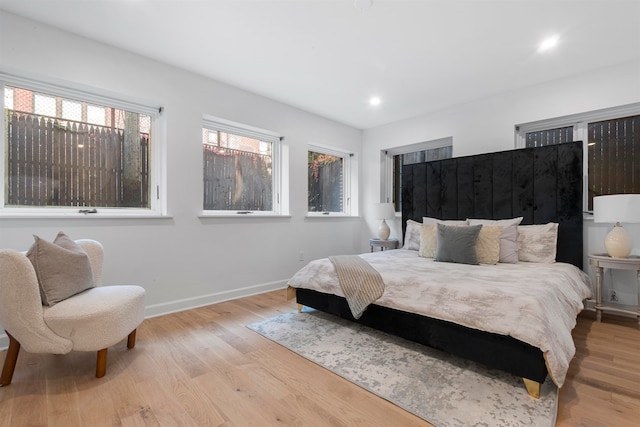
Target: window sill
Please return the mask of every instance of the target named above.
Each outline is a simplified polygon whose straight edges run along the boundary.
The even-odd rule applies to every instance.
[[[322,214],[306,214],[304,219],[358,219],[361,217],[356,215],[332,214],[326,215]]]
[[[203,213],[199,215],[198,214],[198,218],[207,219],[214,219],[218,218],[222,219],[237,218],[291,218],[291,215],[269,214],[261,214],[257,213],[245,214],[211,214]]]
[[[74,219],[85,220],[124,219],[172,219],[172,215],[164,215],[153,213],[136,214],[128,213],[109,213],[81,214],[76,212],[64,213],[47,212],[45,213],[29,213],[7,212],[0,212],[0,220],[5,219]]]

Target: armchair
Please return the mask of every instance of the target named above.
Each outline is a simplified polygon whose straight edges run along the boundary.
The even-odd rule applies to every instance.
[[[93,287],[50,306],[43,305],[36,272],[33,265],[24,252],[12,250],[0,250],[0,322],[9,337],[9,345],[0,378],[0,387],[11,383],[20,347],[31,353],[65,354],[74,351],[97,351],[96,378],[102,377],[106,374],[107,349],[127,337],[127,348],[135,347],[136,330],[144,318],[144,288],[133,285],[101,286],[103,246],[95,240],[83,239],[74,241],[88,254],[93,275]]]

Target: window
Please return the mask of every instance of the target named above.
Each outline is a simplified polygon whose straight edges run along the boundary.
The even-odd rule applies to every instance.
[[[351,197],[350,193],[351,187],[351,160],[352,154],[337,150],[310,144],[308,154],[308,214],[313,215],[333,215],[338,214],[353,215],[350,204]]]
[[[381,200],[393,203],[397,212],[401,212],[401,195],[402,167],[403,165],[443,159],[452,157],[452,138],[445,138],[441,139],[405,146],[398,147],[382,151],[381,155],[382,159],[381,163],[382,167],[381,174],[383,178],[383,185],[381,189]]]
[[[573,126],[561,127],[562,128],[539,130],[541,131],[527,132],[525,135],[526,142],[525,143],[525,147],[538,147],[563,143],[573,141]]]
[[[4,113],[0,121],[4,130],[2,157],[4,200],[1,213],[6,214],[66,214],[85,212],[113,215],[162,214],[159,184],[160,166],[152,146],[154,122],[158,117],[159,108],[133,104],[117,99],[0,74],[0,79],[4,92]],[[97,109],[102,111],[102,122],[87,119]]]
[[[286,214],[286,201],[283,195],[283,184],[281,168],[284,150],[279,136],[271,132],[213,117],[205,117],[203,121],[202,136],[203,158],[203,211],[214,214]]]
[[[586,173],[587,189],[584,203],[587,211],[593,210],[593,197],[603,195],[640,193],[640,103],[621,107],[585,113],[516,126],[516,147],[533,147],[581,140],[586,142],[583,147],[584,151],[584,169]]]

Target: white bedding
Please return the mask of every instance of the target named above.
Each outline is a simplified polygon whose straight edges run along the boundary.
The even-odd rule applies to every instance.
[[[539,348],[543,351],[550,376],[559,388],[564,382],[569,364],[576,352],[571,333],[576,323],[577,314],[584,308],[583,301],[591,296],[591,286],[588,276],[573,265],[562,263],[544,264],[523,262],[515,264],[476,265],[436,262],[429,258],[419,257],[417,251],[399,249],[359,255],[371,264],[380,274],[385,284],[385,292],[374,304],[453,322],[467,327],[503,335],[508,335]],[[297,272],[289,282],[290,286],[343,296],[333,265],[327,258],[313,261]]]

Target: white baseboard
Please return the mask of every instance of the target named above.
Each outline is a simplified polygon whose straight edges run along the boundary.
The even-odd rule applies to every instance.
[[[150,318],[213,304],[268,292],[287,288],[287,280],[272,282],[238,289],[205,295],[148,306],[145,309],[145,318]]]
[[[145,307],[145,318],[150,318],[172,313],[232,300],[286,288],[287,286],[287,280],[272,282],[238,289],[230,291],[226,291],[173,301],[165,303],[152,305]],[[0,336],[0,350],[7,350],[9,343],[8,336],[3,332]],[[283,293],[283,301],[285,296]]]

